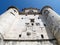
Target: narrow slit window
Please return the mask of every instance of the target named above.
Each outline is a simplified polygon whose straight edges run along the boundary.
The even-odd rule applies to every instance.
[[[19,34],[19,37],[21,37],[21,34]]]
[[[43,34],[41,34],[41,38],[44,38]]]
[[[43,25],[46,26],[46,24]]]
[[[13,11],[17,13],[17,11],[15,10]]]
[[[31,25],[33,26],[35,24],[32,23]]]
[[[27,36],[30,36],[32,34],[29,32],[27,32]]]
[[[40,19],[40,17],[37,18]]]
[[[15,14],[11,12],[9,13],[13,14],[15,17]]]

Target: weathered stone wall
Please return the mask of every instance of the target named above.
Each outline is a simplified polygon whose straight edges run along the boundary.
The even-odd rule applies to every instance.
[[[52,28],[50,24],[53,22],[54,22],[54,21],[57,22],[55,21],[56,19],[54,18],[54,20],[52,20],[52,18],[49,16],[54,13],[52,13],[50,14],[50,12],[48,18],[47,18],[47,15],[46,18],[43,16],[43,14],[41,15],[41,14],[29,14],[27,13],[27,14],[19,14],[18,11],[16,8],[11,8],[1,15],[0,17],[0,32],[2,35],[3,36],[3,39],[1,38],[0,41],[3,41],[3,42],[1,42],[2,45],[57,45],[57,43],[55,38],[54,35],[52,35],[52,33],[50,31],[51,28]],[[38,13],[37,10],[34,10],[33,12],[37,12]],[[51,21],[50,23],[48,22]],[[50,8],[49,10],[51,10]],[[51,27],[50,29],[49,27]],[[4,43],[4,44],[2,44],[2,43]],[[49,23],[49,26],[48,23]],[[31,12],[30,12],[31,13]],[[58,16],[57,16],[58,17]],[[47,20],[46,20],[47,19]],[[49,20],[48,19],[49,19]],[[50,20],[51,19],[51,20]],[[51,20],[52,20],[52,21]],[[54,24],[55,24],[55,23]],[[55,33],[55,32],[54,32]]]
[[[44,15],[46,22],[50,30],[55,37],[58,41],[59,45],[60,45],[60,16],[54,11],[50,8],[46,7],[45,8],[42,12],[42,15]]]

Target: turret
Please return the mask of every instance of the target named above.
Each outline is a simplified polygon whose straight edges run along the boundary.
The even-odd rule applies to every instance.
[[[17,16],[19,15],[19,13],[18,9],[13,6],[12,6],[8,8],[6,12],[1,15],[0,16],[0,45],[4,45],[3,38],[4,40],[4,33],[7,32],[8,32],[8,29],[9,31],[15,21]]]
[[[2,33],[2,34],[6,31],[10,29],[14,22],[16,18],[16,15],[17,17],[19,13],[17,9],[18,8],[16,8],[13,6],[12,6],[8,8],[7,11],[0,16],[0,33]]]
[[[46,22],[48,26],[48,27],[57,40],[59,44],[60,45],[60,17],[50,6],[46,6],[42,8],[41,13],[45,18]]]

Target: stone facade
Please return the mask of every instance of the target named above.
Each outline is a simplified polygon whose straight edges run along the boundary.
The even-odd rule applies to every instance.
[[[22,10],[24,11],[20,12],[19,11],[19,10],[13,6],[9,7],[7,11],[0,16],[0,45],[60,45],[59,42],[60,44],[60,34],[59,36],[60,32],[59,30],[60,28],[59,24],[60,26],[60,18],[59,20],[60,16],[55,12],[54,12],[52,8],[48,6],[43,7],[41,11],[39,10],[41,9],[33,8],[26,8]]]

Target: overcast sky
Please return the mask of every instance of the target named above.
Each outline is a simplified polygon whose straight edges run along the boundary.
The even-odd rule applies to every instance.
[[[44,6],[47,5],[51,6],[54,10],[55,11],[59,14],[60,14],[60,0],[0,0],[0,14],[4,13],[7,9],[9,6],[13,6],[17,7],[20,11],[24,8],[26,8],[31,7],[40,9]]]

